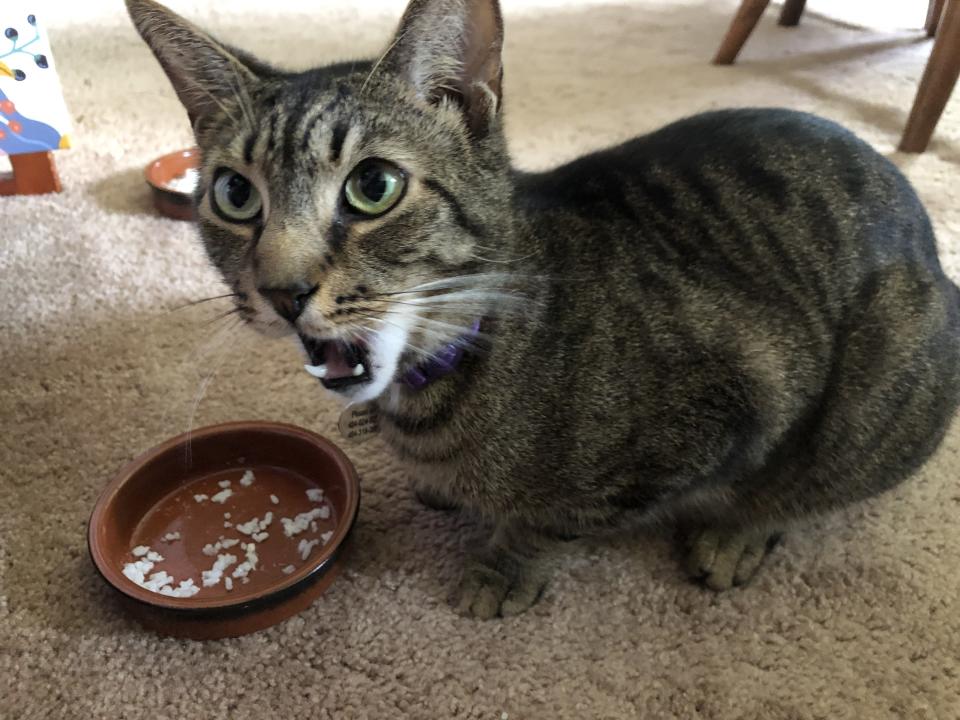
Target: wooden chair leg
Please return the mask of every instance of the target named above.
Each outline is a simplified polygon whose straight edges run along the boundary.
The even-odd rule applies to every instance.
[[[762,15],[771,0],[743,0],[718,50],[713,62],[718,65],[727,65],[732,64]]]
[[[928,11],[925,27],[928,37],[935,37],[938,25],[943,12],[945,0],[929,0]]]
[[[960,73],[960,0],[947,0],[932,51],[924,72],[899,148],[903,152],[924,152]]]
[[[29,194],[41,194],[53,192],[60,192],[61,187],[52,152],[38,152],[34,153],[18,154],[9,156],[13,171],[13,177],[0,178],[0,195]]]
[[[788,26],[790,27],[798,25],[806,4],[806,0],[785,0],[778,22],[781,26]],[[931,1],[936,2],[936,0]]]

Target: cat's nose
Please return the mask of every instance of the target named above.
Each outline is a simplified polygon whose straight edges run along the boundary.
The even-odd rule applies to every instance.
[[[259,292],[269,301],[279,315],[293,324],[306,306],[311,296],[315,293],[319,286],[315,285],[311,286],[305,283],[299,283],[293,286],[282,288],[259,288]]]

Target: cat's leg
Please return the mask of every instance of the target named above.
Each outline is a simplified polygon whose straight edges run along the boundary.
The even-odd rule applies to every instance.
[[[711,508],[701,507],[700,527],[689,546],[688,569],[712,588],[722,590],[745,581],[757,569],[775,530],[808,516],[828,512],[889,490],[917,470],[938,446],[957,407],[960,390],[960,322],[957,305],[957,291],[948,283],[925,283],[893,269],[862,293],[860,313],[851,319],[849,330],[840,339],[829,382],[817,407],[800,420],[759,471],[725,486],[725,500]]]
[[[550,563],[557,540],[519,522],[503,521],[498,524],[487,546],[467,563],[459,584],[451,598],[451,604],[461,615],[485,619],[522,613],[537,601],[550,576]]]

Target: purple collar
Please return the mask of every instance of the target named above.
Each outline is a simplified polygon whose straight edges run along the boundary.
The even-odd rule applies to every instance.
[[[479,334],[481,320],[477,319],[473,323],[469,332],[461,336],[441,349],[428,361],[407,371],[403,376],[401,382],[413,390],[421,390],[433,382],[454,372],[463,358],[464,351]]]

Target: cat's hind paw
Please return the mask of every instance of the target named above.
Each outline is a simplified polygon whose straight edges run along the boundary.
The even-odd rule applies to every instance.
[[[780,541],[781,533],[755,530],[733,531],[706,527],[695,531],[688,537],[686,566],[690,575],[711,589],[720,591],[744,584],[755,574],[765,556]]]

